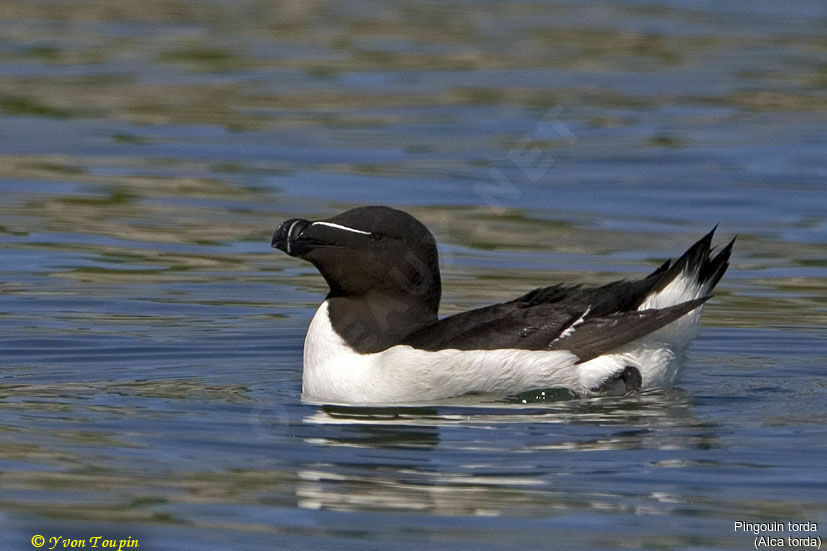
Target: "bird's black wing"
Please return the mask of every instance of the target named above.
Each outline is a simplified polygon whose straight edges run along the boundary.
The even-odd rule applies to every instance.
[[[499,304],[451,316],[428,325],[409,335],[402,343],[416,348],[434,351],[444,349],[477,350],[511,349],[534,350],[565,350],[577,355],[581,362],[593,358],[661,328],[701,305],[707,298],[702,298],[659,310],[641,310],[600,312],[600,304],[593,306],[574,301],[532,304],[512,302]]]
[[[401,343],[425,350],[438,350],[448,348],[467,350],[491,350],[501,348],[518,348],[534,350],[541,349],[574,322],[580,314],[568,308],[560,308],[559,304],[551,303],[527,304],[511,301],[457,314],[432,323],[412,333]]]
[[[401,343],[425,350],[455,349],[466,350],[491,350],[505,348],[529,350],[569,350],[583,361],[590,359],[658,329],[701,305],[706,299],[691,301],[660,310],[636,310],[665,267],[661,268],[648,277],[636,282],[620,281],[596,288],[553,286],[535,290],[515,300],[454,315],[432,323],[412,333]]]
[[[550,350],[567,350],[578,356],[581,363],[611,351],[615,348],[656,331],[702,305],[710,297],[703,297],[665,308],[640,310],[613,313],[603,317],[587,317],[581,325],[575,327],[573,331],[563,333],[545,347]]]
[[[426,350],[437,350],[449,348],[464,350],[490,350],[504,348],[531,350],[567,350],[578,356],[581,361],[586,361],[659,329],[698,307],[708,300],[707,296],[659,309],[638,310],[647,297],[662,290],[676,278],[683,275],[693,278],[700,292],[706,294],[713,288],[726,270],[733,242],[728,243],[715,257],[711,257],[714,229],[692,246],[676,261],[667,261],[645,278],[635,281],[621,280],[598,287],[566,286],[558,285],[536,289],[514,300],[451,316],[424,326],[406,337],[402,343]]]

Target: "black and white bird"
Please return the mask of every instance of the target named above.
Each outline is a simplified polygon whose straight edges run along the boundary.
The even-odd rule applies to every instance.
[[[436,240],[423,224],[403,211],[381,206],[359,207],[322,221],[291,219],[282,223],[273,234],[272,246],[315,265],[331,289],[310,322],[303,348],[303,398],[312,402],[346,404],[383,404],[421,402],[475,393],[508,396],[535,389],[566,388],[579,395],[613,394],[672,385],[677,375],[682,353],[697,333],[704,302],[726,270],[734,239],[713,257],[711,243],[714,230],[695,243],[676,261],[667,261],[647,277],[636,281],[617,281],[598,287],[555,285],[536,289],[516,299],[438,319],[441,285]]]

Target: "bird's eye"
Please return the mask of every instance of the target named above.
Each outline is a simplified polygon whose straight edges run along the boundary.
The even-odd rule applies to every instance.
[[[371,240],[376,242],[382,240],[384,236],[381,234],[376,232],[372,232],[370,235]]]

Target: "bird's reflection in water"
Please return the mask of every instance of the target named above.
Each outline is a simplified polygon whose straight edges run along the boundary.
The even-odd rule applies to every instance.
[[[320,406],[303,421],[310,430],[305,440],[319,447],[318,461],[308,463],[298,473],[297,502],[302,507],[354,511],[372,510],[383,511],[415,510],[448,515],[546,515],[553,509],[627,510],[629,497],[594,488],[573,487],[570,481],[594,473],[598,480],[627,465],[621,454],[629,450],[707,449],[716,445],[715,428],[693,416],[689,398],[679,390],[672,390],[619,398],[548,401],[544,403],[525,404],[468,397],[467,403],[401,407],[368,407]],[[647,498],[648,505],[637,504],[632,507],[658,509],[678,506],[681,500],[665,494]]]

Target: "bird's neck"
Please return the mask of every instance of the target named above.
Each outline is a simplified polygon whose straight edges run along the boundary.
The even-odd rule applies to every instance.
[[[327,298],[330,321],[333,328],[344,340],[347,344],[359,353],[369,353],[378,352],[400,343],[407,335],[437,319],[438,297],[435,305],[432,300],[417,300],[413,297],[381,295],[358,296],[357,297],[335,296]]]

